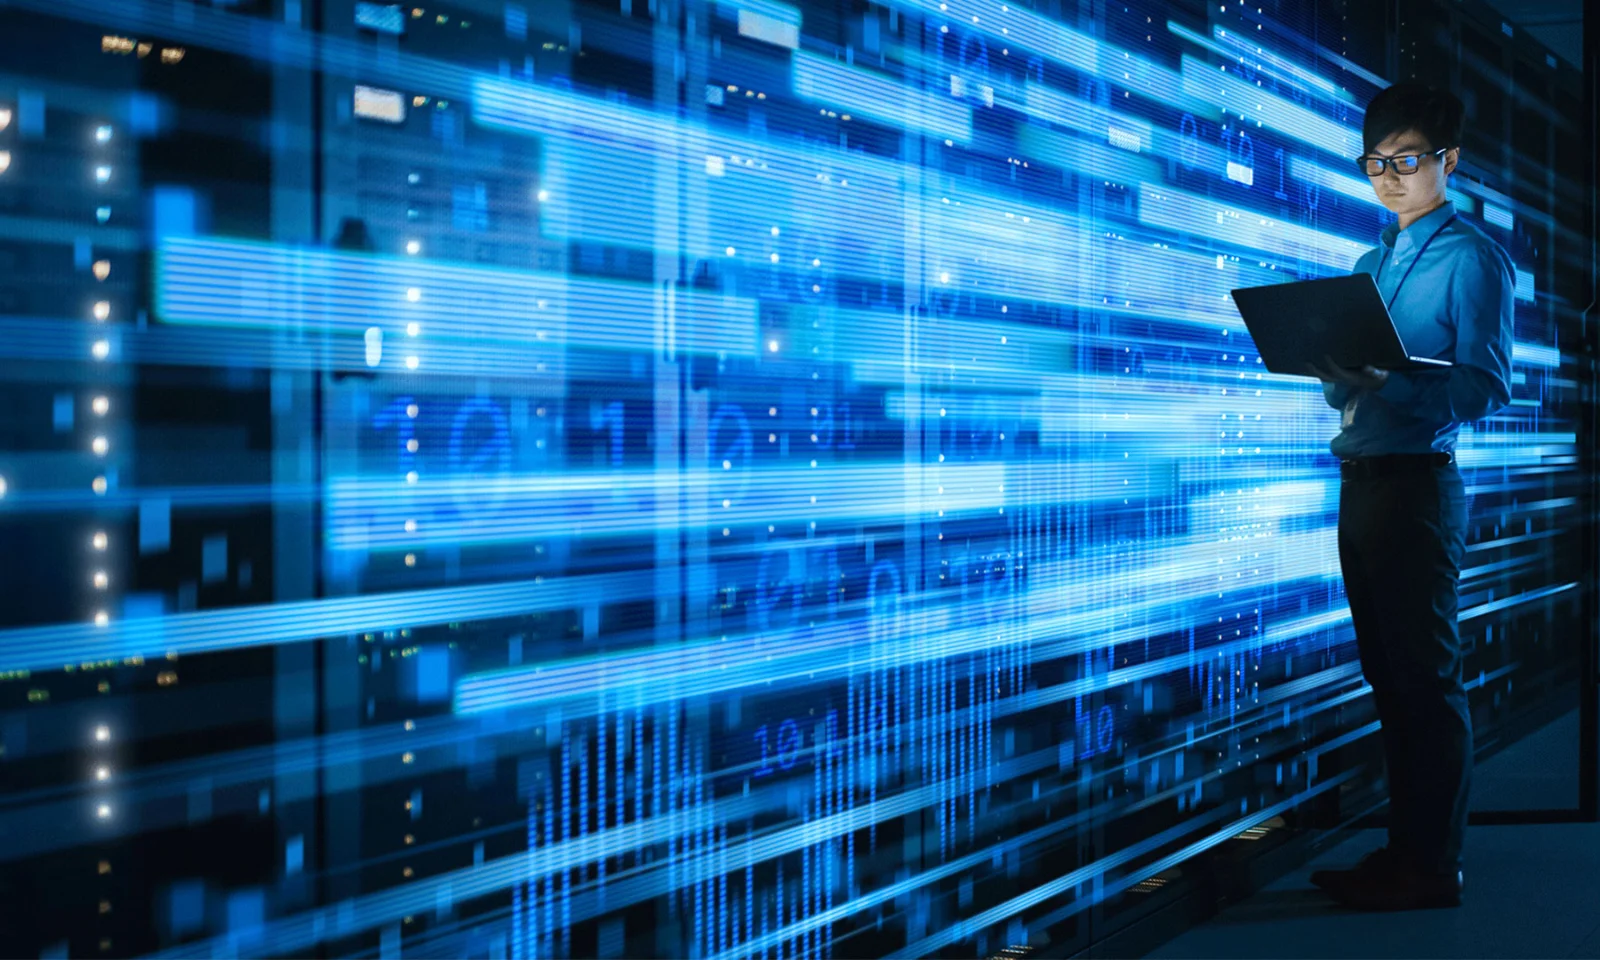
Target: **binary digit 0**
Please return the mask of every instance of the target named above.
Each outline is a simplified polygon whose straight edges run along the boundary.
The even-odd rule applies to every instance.
[[[763,631],[772,629],[774,625],[783,626],[793,621],[794,615],[800,606],[801,582],[804,576],[803,567],[805,561],[798,550],[790,550],[780,554],[769,550],[762,554],[757,573],[756,590],[753,605],[755,611],[757,628]],[[774,557],[780,557],[787,566],[784,575],[775,580],[771,577]],[[774,614],[785,601],[789,606],[789,615],[780,621],[775,621]],[[796,570],[797,557],[801,567],[800,571]]]
[[[708,485],[713,501],[738,498],[747,490],[750,480],[750,470],[753,453],[753,436],[748,419],[737,404],[722,404],[715,412],[707,432],[707,460],[711,479]]]
[[[1245,131],[1240,130],[1230,150],[1236,163],[1245,168],[1253,171],[1255,159],[1255,155],[1253,142]],[[1247,189],[1253,186],[1253,175],[1250,181],[1243,184]]]
[[[785,770],[791,769],[795,764],[802,745],[802,739],[798,725],[793,719],[785,719],[779,727],[777,742],[777,753],[780,767]]]
[[[492,513],[500,507],[507,495],[504,479],[509,476],[511,459],[511,437],[508,419],[499,405],[483,398],[473,398],[463,402],[452,421],[448,451],[448,465],[453,484],[455,501],[461,516],[480,516]],[[460,483],[462,479],[473,481],[486,476],[501,481],[484,483]]]
[[[900,571],[893,561],[885,559],[877,562],[869,573],[868,593],[869,636],[874,640],[893,638],[899,634],[900,627],[902,582]]]
[[[969,85],[975,81],[981,81],[986,85],[991,84],[989,61],[986,44],[980,36],[968,33],[963,35],[960,45],[958,57],[961,73]],[[974,95],[977,91],[968,88],[968,96]]]
[[[1095,726],[1095,749],[1097,753],[1105,753],[1110,751],[1114,743],[1115,737],[1115,715],[1111,706],[1105,704],[1097,712],[1097,722]]]
[[[1179,131],[1181,143],[1179,154],[1180,162],[1185,169],[1192,170],[1198,166],[1200,158],[1200,132],[1198,122],[1192,114],[1186,113],[1180,119]]]

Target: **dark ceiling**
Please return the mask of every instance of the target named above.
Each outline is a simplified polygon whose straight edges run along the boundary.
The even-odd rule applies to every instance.
[[[1581,68],[1582,46],[1582,14],[1583,0],[1487,0],[1509,22],[1542,42],[1559,57],[1576,67]]]

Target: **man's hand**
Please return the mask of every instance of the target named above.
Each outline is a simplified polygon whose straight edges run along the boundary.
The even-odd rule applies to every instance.
[[[1329,357],[1325,355],[1323,362],[1319,364],[1314,362],[1307,365],[1311,375],[1325,382],[1340,383],[1362,390],[1379,390],[1387,381],[1390,372],[1377,369],[1369,365],[1359,368],[1345,368],[1338,365]]]

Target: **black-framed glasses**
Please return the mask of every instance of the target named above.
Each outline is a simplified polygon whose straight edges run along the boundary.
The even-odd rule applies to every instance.
[[[1356,163],[1359,169],[1369,178],[1375,178],[1383,175],[1387,167],[1392,166],[1398,175],[1412,175],[1420,168],[1422,158],[1427,157],[1441,156],[1451,148],[1446,147],[1429,153],[1404,155],[1388,157],[1372,155],[1357,158]]]

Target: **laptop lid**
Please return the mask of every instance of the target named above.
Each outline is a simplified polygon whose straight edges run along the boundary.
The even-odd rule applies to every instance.
[[[1307,365],[1331,357],[1337,365],[1351,369],[1369,365],[1384,370],[1449,366],[1448,362],[1409,356],[1371,275],[1364,272],[1343,276],[1235,289],[1230,292],[1268,371],[1308,377]]]

